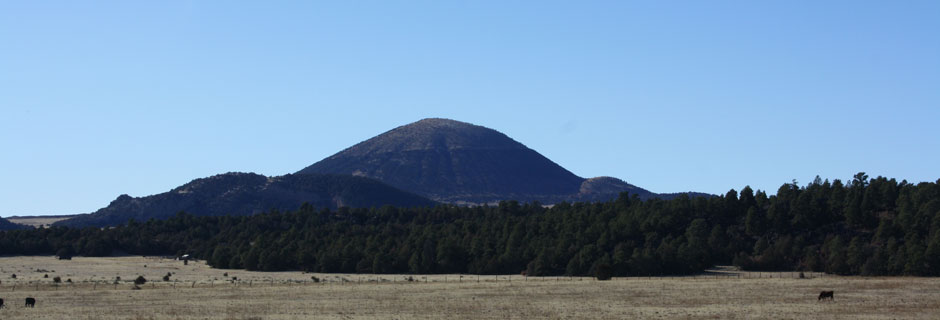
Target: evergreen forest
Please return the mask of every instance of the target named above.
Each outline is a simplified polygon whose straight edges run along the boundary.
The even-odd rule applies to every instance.
[[[131,221],[113,228],[78,228],[58,227],[0,232],[0,255],[38,255],[42,254],[104,256],[119,253],[143,255],[168,255],[191,254],[214,267],[268,271],[292,270],[353,273],[441,273],[512,274],[524,271],[531,276],[554,275],[592,275],[600,268],[612,270],[614,276],[695,274],[713,265],[735,265],[747,270],[817,271],[846,275],[940,275],[940,181],[914,184],[881,177],[871,179],[861,172],[848,182],[816,179],[807,185],[783,184],[773,196],[747,187],[718,196],[643,200],[625,193],[608,202],[559,203],[549,207],[536,203],[504,201],[492,206],[465,207],[449,205],[421,208],[316,208],[307,204],[292,212],[273,211],[251,216],[196,216],[180,212],[167,220]]]

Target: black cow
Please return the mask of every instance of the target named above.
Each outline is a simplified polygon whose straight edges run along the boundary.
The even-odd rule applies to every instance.
[[[27,297],[25,300],[25,306],[28,307],[32,308],[35,307],[36,300],[35,299],[31,297]]]
[[[834,291],[821,291],[818,297],[818,301],[821,300],[828,298],[830,301],[834,300]]]

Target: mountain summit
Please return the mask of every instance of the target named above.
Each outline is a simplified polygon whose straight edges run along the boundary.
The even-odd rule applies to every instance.
[[[600,191],[615,195],[623,190],[643,196],[653,194],[619,180],[615,183],[610,178],[596,179],[581,178],[536,152],[502,133],[485,127],[448,119],[429,118],[399,127],[357,144],[297,172],[297,174],[334,174],[364,176],[378,180],[403,190],[414,192],[439,201],[460,204],[490,203],[501,200],[538,201],[551,203],[563,200],[600,199]]]

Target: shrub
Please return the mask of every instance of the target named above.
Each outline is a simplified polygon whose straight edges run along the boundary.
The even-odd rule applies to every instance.
[[[146,283],[148,281],[142,276],[143,275],[139,276],[134,280],[135,285],[141,285]]]
[[[49,278],[49,275],[48,274],[44,274],[44,277],[42,278]]]
[[[53,279],[53,282],[56,283],[61,283],[61,277],[57,276],[56,275]]]
[[[162,280],[166,282],[170,281],[170,276],[168,275],[164,275],[162,279],[164,279]]]
[[[314,281],[312,282],[319,283],[320,281],[320,279],[318,277],[314,276],[313,276],[310,278]]]
[[[16,274],[12,274],[11,277],[11,278],[16,279],[17,275],[16,277]]]

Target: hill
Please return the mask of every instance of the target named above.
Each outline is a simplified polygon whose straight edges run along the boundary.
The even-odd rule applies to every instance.
[[[430,118],[399,127],[357,144],[298,171],[297,174],[337,174],[370,177],[401,189],[417,193],[438,201],[457,204],[472,204],[493,203],[501,200],[536,201],[551,203],[563,201],[592,201],[613,199],[621,192],[630,192],[643,198],[658,197],[656,194],[615,178],[605,177],[586,179],[578,176],[524,145],[493,129],[454,120]]]
[[[28,228],[25,226],[20,224],[16,224],[6,219],[2,218],[0,218],[0,231],[13,230],[24,229]]]
[[[305,202],[318,208],[357,207],[376,207],[387,205],[402,207],[431,206],[437,203],[423,197],[396,189],[374,180],[361,177],[329,175],[290,175],[270,177],[252,173],[227,173],[206,178],[198,179],[164,193],[143,197],[120,196],[107,206],[92,213],[57,222],[53,225],[68,226],[104,226],[121,224],[133,218],[138,221],[168,218],[181,211],[200,216],[235,215],[250,215],[273,209],[282,210],[295,210]]]
[[[0,218],[0,231],[10,230],[25,229],[29,227],[22,225],[11,222],[9,220],[2,218]]]

